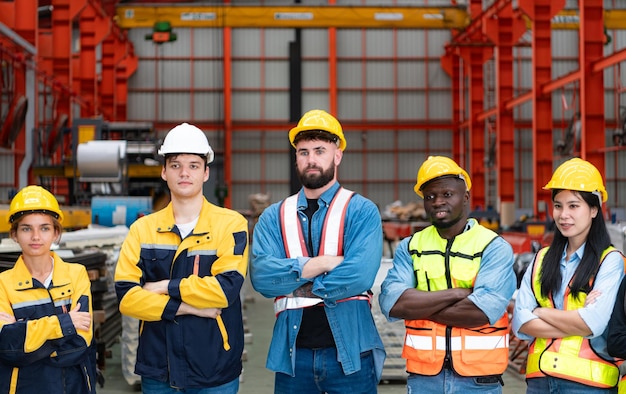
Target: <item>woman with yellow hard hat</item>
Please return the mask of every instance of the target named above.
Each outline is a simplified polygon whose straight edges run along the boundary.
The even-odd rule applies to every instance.
[[[551,245],[539,251],[524,275],[516,300],[512,323],[514,332],[519,338],[530,341],[526,371],[527,393],[599,393],[616,392],[619,379],[619,370],[614,359],[607,352],[607,326],[619,285],[624,275],[624,263],[622,254],[612,246],[602,213],[602,204],[607,201],[607,193],[600,173],[592,164],[579,158],[573,158],[560,165],[544,189],[552,190],[553,213],[556,229]]]
[[[13,268],[0,273],[0,393],[95,393],[96,375],[95,347],[93,343],[92,304],[89,278],[83,265],[64,262],[58,255],[50,250],[53,243],[59,241],[62,231],[63,214],[56,199],[50,192],[39,186],[27,186],[18,192],[12,200],[9,209],[10,236],[21,247],[21,254]]]

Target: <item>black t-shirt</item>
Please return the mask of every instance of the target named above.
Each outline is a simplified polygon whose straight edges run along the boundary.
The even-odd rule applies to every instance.
[[[296,347],[313,348],[335,347],[335,344],[325,311],[323,303],[315,306],[309,307],[303,309],[303,316],[296,343]],[[305,213],[309,220],[308,238],[307,247],[310,256],[314,256],[312,242],[310,238],[311,228],[310,229],[311,218],[318,208],[318,203],[317,199],[307,199],[308,205]]]

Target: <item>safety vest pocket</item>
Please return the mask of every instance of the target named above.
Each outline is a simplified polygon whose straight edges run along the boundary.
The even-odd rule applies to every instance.
[[[407,327],[407,332],[405,336],[405,345],[403,349],[403,358],[410,359],[420,362],[426,363],[430,363],[434,362],[438,359],[437,352],[445,351],[445,337],[437,337],[435,331],[431,328],[425,327],[421,328]]]
[[[480,334],[471,330],[461,330],[461,338],[458,349],[454,349],[454,337],[452,341],[453,347],[452,352],[456,350],[461,351],[461,358],[464,364],[483,364],[488,365],[501,364],[508,359],[508,332],[504,330],[497,330],[489,335]]]
[[[457,264],[451,266],[451,276],[454,282],[454,287],[467,288],[473,287],[477,272],[475,265],[465,264]]]

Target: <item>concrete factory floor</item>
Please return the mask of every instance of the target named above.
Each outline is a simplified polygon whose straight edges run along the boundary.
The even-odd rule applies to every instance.
[[[247,280],[244,292],[246,300],[244,313],[246,320],[246,325],[249,329],[251,336],[246,343],[246,359],[239,392],[243,394],[273,394],[273,373],[265,369],[265,361],[274,323],[272,300],[266,299],[254,291]],[[130,387],[122,375],[121,368],[120,347],[117,343],[111,350],[111,358],[106,359],[106,367],[104,371],[105,380],[104,387],[97,390],[98,394],[115,394],[136,392],[140,390],[139,387]],[[525,383],[522,376],[511,369],[504,374],[504,394],[518,394],[525,393]],[[379,394],[393,394],[406,393],[405,381],[394,381],[392,382],[382,382],[379,386]]]

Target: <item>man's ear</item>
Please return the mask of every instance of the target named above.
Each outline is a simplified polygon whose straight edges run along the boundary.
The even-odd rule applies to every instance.
[[[335,153],[334,160],[335,165],[337,165],[338,166],[341,162],[343,155],[343,151],[337,148]]]

